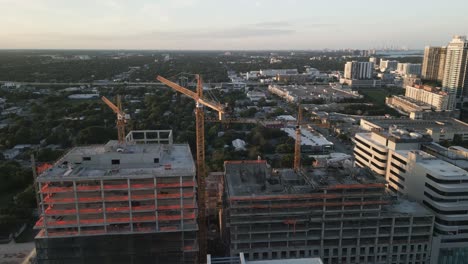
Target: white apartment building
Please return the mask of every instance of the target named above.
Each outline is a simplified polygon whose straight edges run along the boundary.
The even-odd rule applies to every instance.
[[[380,69],[382,72],[387,71],[395,71],[397,69],[398,61],[394,60],[386,60],[382,59],[380,62]]]
[[[396,130],[391,133],[376,131],[369,133],[362,133],[356,134],[355,162],[357,166],[369,168],[380,175],[384,175],[388,183],[388,187],[398,193],[421,203],[433,212],[436,216],[431,257],[431,264],[463,264],[468,253],[468,171],[420,150],[422,144],[428,143],[427,138],[419,134],[408,134],[403,131]],[[468,152],[465,156],[465,164]]]
[[[397,72],[402,75],[413,75],[420,76],[421,74],[421,64],[407,63],[398,63],[397,68]]]
[[[439,159],[423,151],[417,150],[402,150],[398,151],[389,151],[386,177],[392,189],[396,189],[397,192],[421,203],[431,210],[436,216],[434,231],[435,236],[434,240],[432,256],[432,263],[464,263],[453,261],[462,256],[466,256],[468,249],[468,172],[448,162]]]
[[[454,36],[454,37],[447,47],[447,52],[445,64],[444,77],[442,83],[443,88],[448,92],[452,94],[456,94],[457,98],[461,97],[465,94],[464,90],[468,90],[468,78],[467,74],[468,54],[468,42],[465,36]],[[455,97],[451,103],[455,104]]]
[[[374,63],[372,62],[363,62],[353,61],[345,63],[344,76],[347,79],[371,79],[373,74],[374,68]]]
[[[454,110],[455,105],[450,103],[452,97],[455,97],[448,93],[432,87],[426,86],[407,86],[406,89],[405,96],[424,103],[431,105],[436,111]]]

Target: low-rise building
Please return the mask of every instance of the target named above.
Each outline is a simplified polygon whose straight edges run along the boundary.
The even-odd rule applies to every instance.
[[[344,84],[347,85],[352,88],[378,88],[382,86],[382,80],[376,79],[365,80],[349,79],[344,78],[340,79],[340,84]]]
[[[406,113],[417,112],[430,111],[432,110],[432,106],[430,105],[408,97],[395,95],[396,96],[387,97],[386,100],[386,104],[391,107],[404,112]]]
[[[416,120],[408,118],[394,118],[372,117],[368,117],[361,119],[360,126],[363,130],[370,131],[376,130],[385,131],[391,128],[395,128],[415,132],[421,134],[429,134],[435,142],[446,141],[452,141],[455,135],[460,136],[462,140],[468,140],[468,124],[453,118],[429,119]]]
[[[414,85],[416,86],[407,86],[406,89],[405,96],[409,98],[428,104],[432,106],[434,110],[439,111],[454,110],[455,106],[454,104],[450,104],[451,99],[454,95],[443,91],[439,88],[435,88],[430,86]]]
[[[305,129],[301,129],[301,152],[331,152],[334,148],[334,144],[326,139],[324,136],[317,132],[313,132]],[[281,128],[281,130],[287,133],[291,138],[296,139],[296,133],[295,128],[288,127],[284,128]]]
[[[265,93],[257,91],[251,91],[247,92],[247,97],[253,102],[257,102],[262,99],[266,99],[266,97]]]

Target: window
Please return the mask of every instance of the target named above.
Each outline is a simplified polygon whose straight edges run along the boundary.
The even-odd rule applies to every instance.
[[[154,163],[159,163],[159,158],[154,158]]]
[[[90,161],[91,159],[91,157],[83,157],[83,161]]]
[[[110,162],[112,162],[112,165],[119,165],[120,164],[120,160],[118,159],[114,159]]]
[[[447,192],[441,191],[431,185],[427,183],[425,183],[425,187],[426,187],[431,190],[440,195],[445,196],[468,196],[468,192]]]

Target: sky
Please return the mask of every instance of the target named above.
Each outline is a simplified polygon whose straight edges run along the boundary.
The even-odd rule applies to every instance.
[[[393,46],[421,49],[428,45],[446,45],[454,35],[468,35],[468,0],[395,0],[391,1],[373,0],[188,0],[0,0],[0,49],[143,49],[156,50],[160,49],[183,50],[245,50],[280,49],[284,50],[305,49],[378,48]]]

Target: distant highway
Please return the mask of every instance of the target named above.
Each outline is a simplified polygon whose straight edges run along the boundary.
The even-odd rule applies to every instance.
[[[33,86],[80,86],[84,85],[99,86],[119,86],[130,85],[128,86],[135,85],[158,86],[165,86],[164,84],[157,82],[66,82],[68,83],[60,82],[22,82],[4,81],[0,81],[0,84],[13,83],[18,85]]]

